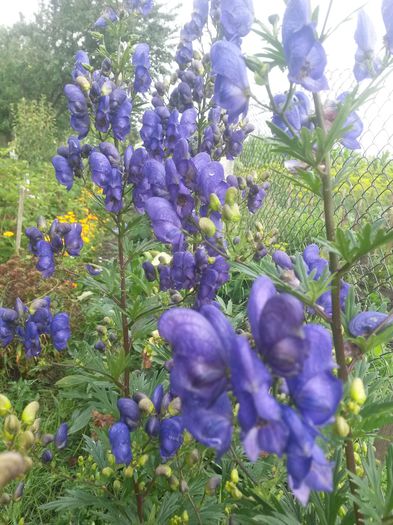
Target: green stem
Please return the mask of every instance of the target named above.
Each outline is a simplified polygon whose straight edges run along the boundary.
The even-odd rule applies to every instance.
[[[117,222],[119,231],[117,236],[118,242],[118,263],[120,278],[120,296],[121,316],[123,343],[123,348],[127,359],[131,352],[131,342],[128,329],[127,310],[127,299],[126,276],[126,268],[124,248],[124,240],[125,228],[123,220],[120,217]],[[128,363],[124,371],[124,378],[123,385],[124,395],[128,398],[130,391],[130,368]]]
[[[348,372],[345,359],[345,349],[341,319],[340,289],[341,285],[340,277],[337,273],[338,269],[338,255],[330,251],[329,256],[329,269],[333,276],[331,293],[332,297],[332,316],[331,325],[336,358],[338,366],[338,375],[343,382],[348,381]],[[325,168],[320,172],[322,181],[324,213],[326,233],[327,240],[331,242],[335,242],[335,230],[334,205],[331,172],[331,160],[330,153],[326,153],[324,160],[325,162]],[[345,443],[345,448],[346,464],[349,471],[356,474],[356,466],[354,452],[353,441],[349,438]],[[326,137],[326,130],[321,101],[318,94],[313,94],[313,96],[318,124]],[[354,504],[355,519],[357,525],[361,525],[363,521],[362,517],[356,504]],[[356,495],[356,486],[351,479],[349,481],[352,494]]]

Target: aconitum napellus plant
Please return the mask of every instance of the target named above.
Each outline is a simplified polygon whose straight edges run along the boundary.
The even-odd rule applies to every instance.
[[[114,381],[104,405],[111,411],[111,425],[103,442],[111,447],[114,468],[133,480],[133,485],[124,482],[124,493],[135,492],[138,518],[142,523],[148,514],[142,503],[160,476],[166,477],[172,490],[188,493],[182,468],[191,462],[225,477],[225,461],[235,461],[252,485],[247,501],[254,503],[258,485],[242,461],[282,461],[286,468],[285,485],[304,507],[312,500],[311,491],[329,492],[342,490],[333,484],[334,469],[340,467],[341,456],[333,451],[345,449],[346,467],[350,473],[354,523],[362,524],[354,478],[356,471],[353,436],[362,436],[361,411],[367,397],[361,377],[354,376],[366,361],[366,353],[388,342],[392,336],[390,316],[377,310],[359,311],[348,273],[361,258],[392,240],[382,224],[368,225],[354,232],[336,228],[332,187],[338,184],[338,175],[331,170],[332,148],[360,149],[363,126],[359,111],[390,65],[392,2],[384,1],[382,12],[387,32],[385,56],[379,56],[378,39],[366,14],[360,10],[353,36],[357,47],[353,72],[358,85],[335,96],[329,94],[327,55],[323,46],[328,35],[328,19],[320,23],[308,0],[288,0],[283,14],[255,27],[263,40],[257,55],[246,58],[241,45],[255,23],[252,0],[194,0],[190,19],[182,28],[174,59],[176,71],[169,78],[156,78],[148,44],[123,40],[113,53],[106,47],[106,35],[119,37],[125,16],[137,16],[141,24],[153,7],[152,2],[134,0],[105,8],[92,33],[99,44],[100,63],[78,50],[65,91],[73,134],[52,159],[56,179],[68,191],[75,184],[83,184],[93,197],[111,237],[115,271],[109,277],[88,265],[89,283],[97,283],[98,292],[112,299],[123,343],[112,348],[105,328],[100,327],[101,338],[91,350],[108,368],[104,379]],[[236,159],[253,127],[247,118],[250,102],[262,100],[253,90],[266,90],[264,109],[270,108],[271,143],[283,157],[282,172],[290,165],[293,182],[320,200],[327,235],[319,244],[311,243],[296,257],[280,249],[271,252],[255,216],[269,194],[267,177],[252,175],[244,177],[226,173],[222,159]],[[39,334],[49,334],[58,350],[65,348],[70,334],[67,314],[58,314],[52,319],[47,301],[21,323],[17,310],[0,312],[0,333],[4,342],[20,336],[27,352],[34,356],[39,350]],[[55,221],[47,234],[35,227],[25,231],[44,278],[54,273],[54,254],[78,255],[82,247],[79,224],[63,225]],[[158,296],[152,308],[146,296],[147,327],[157,321],[159,333],[150,339],[160,348],[157,373],[148,389],[136,357],[142,343],[138,323],[145,313],[133,291],[145,276],[142,289]],[[151,228],[154,241],[144,240],[138,245],[132,236],[142,217]],[[284,70],[289,89],[272,90],[269,76],[275,68]],[[181,456],[192,441],[212,450],[194,460]],[[225,488],[235,500],[242,498],[236,469]],[[227,300],[240,274],[254,284],[241,286],[241,294]],[[199,507],[189,495],[198,522],[202,524]],[[62,427],[57,440],[62,447],[68,428]],[[250,82],[249,69],[255,74],[258,89]],[[144,478],[151,462],[155,475]],[[199,501],[201,507],[210,487]]]

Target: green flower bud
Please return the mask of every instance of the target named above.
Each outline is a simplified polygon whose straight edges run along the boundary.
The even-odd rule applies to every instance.
[[[345,418],[341,416],[337,416],[336,418],[334,427],[337,434],[341,437],[346,437],[349,435],[350,431],[350,427]]]
[[[107,327],[106,327],[102,325],[98,325],[97,324],[96,329],[99,334],[105,335],[107,332]]]
[[[223,208],[223,219],[228,222],[239,222],[241,217],[239,206],[236,203],[232,205],[226,204],[225,204]]]
[[[169,415],[174,416],[178,415],[180,413],[181,409],[181,401],[179,397],[175,397],[169,404],[168,407],[168,411]]]
[[[363,405],[366,401],[367,397],[362,379],[358,377],[354,379],[353,380],[350,386],[350,395],[351,399],[359,405]]]
[[[214,236],[216,231],[216,227],[213,221],[210,219],[206,217],[201,217],[199,220],[199,227],[202,232],[208,237],[212,237]]]
[[[349,401],[348,403],[348,407],[349,411],[356,415],[358,415],[361,409],[360,405],[359,405],[353,401]]]
[[[198,449],[193,449],[189,455],[188,454],[187,461],[189,465],[191,465],[195,464],[199,461],[200,457],[200,455]]]
[[[111,477],[114,473],[114,470],[110,467],[104,467],[102,470],[102,472],[103,476],[107,477]]]
[[[218,197],[215,193],[211,193],[213,194],[210,194],[209,206],[212,211],[219,211],[221,208],[221,203]]]
[[[205,489],[208,495],[212,495],[214,494],[221,483],[221,478],[217,476],[213,476],[215,477],[212,477],[207,481]]]
[[[184,524],[190,523],[189,522],[189,515],[187,511],[185,509],[182,514],[182,519]]]
[[[144,454],[139,458],[137,463],[139,467],[142,467],[148,462],[149,458],[148,454]]]
[[[23,451],[30,449],[33,445],[35,441],[35,437],[33,433],[29,430],[25,430],[27,431],[22,432],[18,438],[18,444],[19,448]]]
[[[228,189],[225,196],[225,203],[231,206],[235,204],[236,203],[236,199],[238,196],[238,192],[237,188],[233,187],[228,188]]]
[[[36,419],[36,415],[39,409],[39,403],[36,401],[32,401],[34,402],[29,403],[24,409],[21,416],[22,422],[26,424],[28,426],[32,425],[35,419]]]
[[[12,405],[9,399],[4,395],[0,394],[0,416],[3,416],[7,414],[11,411],[12,407]]]
[[[11,414],[6,417],[4,421],[4,431],[12,436],[15,436],[19,431],[21,427],[21,424],[17,417],[17,416]]]
[[[155,409],[153,402],[147,397],[141,398],[138,404],[140,410],[149,414],[150,414],[154,413]]]
[[[124,469],[124,476],[128,478],[132,478],[134,473],[134,468],[130,465]]]
[[[233,470],[232,468],[230,475],[231,481],[235,484],[237,484],[239,481],[239,474],[237,469],[235,467]]]
[[[103,318],[103,323],[108,325],[112,324],[112,321],[110,317],[107,316]]]
[[[83,91],[88,92],[90,88],[90,83],[86,77],[82,76],[78,76],[76,79],[76,83],[80,86]]]
[[[155,474],[158,476],[163,476],[169,478],[172,476],[172,470],[170,466],[166,464],[160,464],[162,465],[158,465],[155,470]]]
[[[122,484],[120,480],[115,480],[113,483],[113,487],[114,491],[116,491],[117,492],[121,490],[122,486]]]
[[[3,505],[8,505],[11,501],[12,500],[11,496],[7,493],[2,493],[4,494],[0,495],[0,506]]]
[[[178,490],[180,482],[176,476],[171,476],[169,479],[169,484],[171,489],[174,491]]]
[[[187,492],[188,492],[189,488],[188,483],[187,484],[186,480],[182,479],[180,483],[180,490],[183,494]]]

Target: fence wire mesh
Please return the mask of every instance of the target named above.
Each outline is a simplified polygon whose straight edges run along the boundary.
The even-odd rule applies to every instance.
[[[389,229],[393,228],[393,106],[389,101],[393,99],[393,83],[385,85],[371,101],[359,112],[364,124],[364,130],[361,138],[362,150],[350,151],[340,147],[335,149],[332,156],[332,171],[339,181],[334,190],[336,222],[338,226],[356,230],[365,223],[383,219]],[[283,164],[286,159],[274,153],[267,139],[270,135],[266,122],[272,115],[256,107],[251,107],[249,118],[256,127],[255,133],[246,143],[242,154],[235,165],[235,171],[245,174],[255,171],[259,174],[265,172],[269,173],[270,188],[267,197],[258,217],[267,231],[277,230],[277,240],[287,246],[289,251],[302,250],[306,244],[325,237],[322,203],[318,198],[295,185],[284,174],[289,175]],[[355,285],[359,298],[368,306],[374,305],[393,308],[393,290],[392,286],[393,268],[392,246],[387,246],[362,259],[348,278]],[[332,91],[335,96],[352,86],[352,72],[343,75],[341,71],[340,76],[331,73],[330,78],[339,78]]]

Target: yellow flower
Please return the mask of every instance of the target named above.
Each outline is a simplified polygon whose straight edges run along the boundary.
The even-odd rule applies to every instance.
[[[10,231],[6,231],[3,233],[3,237],[9,238],[14,236],[14,232]]]

